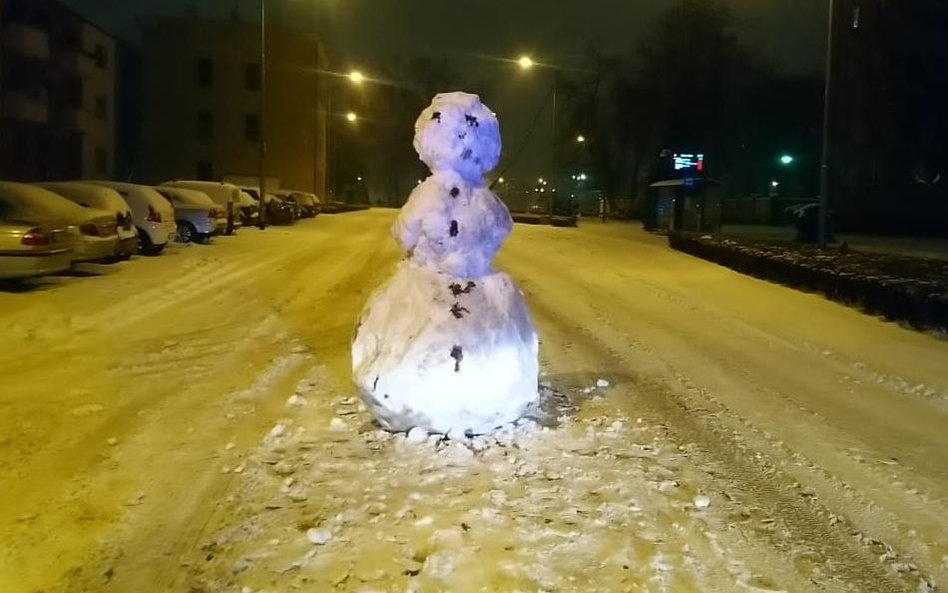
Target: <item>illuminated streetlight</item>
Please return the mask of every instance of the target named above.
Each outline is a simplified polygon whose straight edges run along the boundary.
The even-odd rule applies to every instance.
[[[788,154],[785,154],[780,157],[780,163],[785,166],[792,164],[795,160],[793,156]]]
[[[346,119],[350,122],[355,123],[358,119],[358,117],[356,113],[349,111],[346,115]]]
[[[361,84],[364,80],[364,75],[359,71],[355,70],[349,73],[348,77],[350,81],[356,84]]]
[[[363,177],[362,176],[358,176],[357,179],[358,182],[362,182],[363,181]]]
[[[532,68],[534,65],[534,61],[528,56],[523,56],[519,58],[518,63],[521,68],[526,70]]]
[[[499,183],[501,184],[505,183],[505,181],[504,177],[500,177],[498,180]]]
[[[774,188],[775,188],[779,187],[780,183],[777,181],[775,180],[771,182],[771,186]]]
[[[581,135],[578,135],[576,139],[577,143],[584,143],[586,140],[585,136]]]
[[[584,173],[582,173],[578,175],[577,179],[580,181],[586,181],[587,179],[587,175]]]

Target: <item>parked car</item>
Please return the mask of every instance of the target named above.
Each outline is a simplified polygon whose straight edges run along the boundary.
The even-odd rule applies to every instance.
[[[35,184],[61,196],[83,207],[104,210],[112,214],[115,218],[118,241],[115,254],[119,259],[127,259],[139,251],[138,232],[135,227],[130,206],[118,192],[111,188],[96,186],[79,182],[43,182]]]
[[[312,218],[321,213],[321,205],[320,201],[316,195],[311,193],[293,190],[281,190],[273,193],[297,205],[300,218]]]
[[[204,193],[214,202],[225,210],[228,223],[226,231],[228,235],[235,233],[242,224],[240,212],[240,191],[238,187],[230,183],[190,180],[174,180],[160,184],[164,187],[175,187],[199,191]]]
[[[259,214],[259,203],[251,195],[241,189],[240,194],[239,209],[241,222],[245,226],[251,226],[256,225]]]
[[[6,209],[3,202],[0,202],[0,279],[16,279],[57,273],[70,269],[73,257],[70,238],[66,229],[62,227],[47,226],[32,222],[9,220],[3,220]]]
[[[293,204],[269,192],[266,195],[266,223],[276,225],[290,225],[298,218],[295,204]],[[259,188],[256,188],[247,186],[240,189],[249,195],[259,204]]]
[[[184,243],[197,242],[207,242],[212,236],[225,233],[227,226],[226,211],[211,200],[209,196],[202,192],[178,187],[162,186],[155,186],[156,190],[171,203],[175,210],[175,216],[177,228],[177,240]]]
[[[115,219],[109,212],[92,208],[84,208],[46,189],[26,184],[10,182],[0,182],[0,218],[7,220],[35,221],[56,229],[64,229],[71,240],[73,262],[102,261],[113,258],[118,242]]]
[[[177,231],[175,220],[174,210],[171,204],[157,192],[149,186],[128,183],[105,181],[83,181],[83,183],[114,189],[125,199],[131,209],[133,221],[138,230],[139,252],[145,255],[157,255],[175,238]]]

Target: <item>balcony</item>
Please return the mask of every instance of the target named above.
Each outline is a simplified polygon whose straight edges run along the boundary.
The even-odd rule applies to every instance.
[[[47,124],[49,120],[49,106],[47,98],[42,95],[31,94],[21,91],[8,91],[3,93],[2,100],[2,109],[5,117],[16,120],[40,124]]]
[[[48,33],[36,27],[20,23],[12,23],[3,27],[3,43],[5,50],[17,55],[37,60],[47,60],[50,56],[50,41]]]
[[[92,112],[79,108],[74,108],[59,112],[57,119],[57,123],[63,128],[68,130],[85,132],[94,129],[98,126],[102,126],[104,123],[97,119]]]
[[[57,71],[67,76],[85,78],[95,71],[96,67],[92,58],[78,51],[70,50],[58,55],[55,62]]]

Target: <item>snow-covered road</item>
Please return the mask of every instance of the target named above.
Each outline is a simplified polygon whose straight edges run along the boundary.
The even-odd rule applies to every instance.
[[[376,431],[352,398],[348,349],[354,322],[370,292],[390,274],[399,255],[387,231],[395,213],[376,211],[314,219],[291,228],[249,229],[208,246],[179,247],[160,257],[95,269],[103,275],[42,280],[35,291],[0,293],[0,589],[3,593],[98,591],[132,592],[351,591],[421,592],[658,591],[932,591],[948,577],[948,342],[885,323],[823,299],[742,276],[668,249],[664,240],[630,226],[587,223],[577,230],[518,226],[497,262],[522,285],[540,331],[543,380],[550,386],[545,427],[520,429],[466,444],[414,443]]]

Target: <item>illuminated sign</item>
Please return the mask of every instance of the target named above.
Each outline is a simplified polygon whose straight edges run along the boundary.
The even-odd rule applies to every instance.
[[[674,169],[676,173],[681,173],[685,174],[694,173],[699,174],[704,171],[704,155],[700,153],[675,153],[673,156]]]

